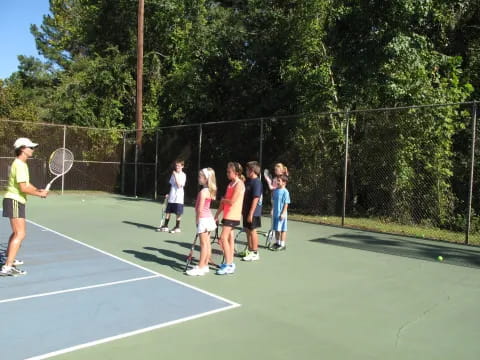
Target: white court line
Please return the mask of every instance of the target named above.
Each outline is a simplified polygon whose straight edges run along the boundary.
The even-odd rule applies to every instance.
[[[216,313],[228,310],[239,306],[241,306],[237,304],[235,305],[233,304],[227,307],[209,311],[171,321],[145,328],[122,334],[98,340],[86,343],[63,349],[45,354],[39,355],[32,357],[24,359],[27,360],[39,360],[44,359],[62,354],[105,343],[150,331],[169,326],[192,320],[210,315]]]
[[[117,281],[92,285],[76,288],[61,290],[50,292],[31,295],[14,298],[4,299],[5,300],[0,300],[0,304],[5,303],[28,299],[60,294],[86,290],[90,289],[103,287],[132,282],[137,281],[150,279],[160,277],[157,275],[152,275],[143,277]]]
[[[42,229],[49,231],[62,237],[87,247],[123,262],[146,271],[154,275],[145,277],[109,283],[94,285],[86,287],[59,291],[48,293],[27,296],[20,298],[2,300],[0,303],[22,300],[30,298],[83,290],[97,287],[113,285],[119,283],[123,283],[160,277],[181,285],[212,297],[229,304],[229,306],[205,312],[144,328],[82,344],[77,345],[45,354],[38,355],[24,360],[39,360],[82,349],[124,338],[143,333],[162,328],[203,317],[220,312],[228,310],[241,306],[237,303],[180,281],[156,272],[124,259],[104,251],[46,227],[29,220],[26,221]]]
[[[155,275],[199,292],[215,298],[230,304],[236,307],[241,305],[237,303],[222,297],[199,288],[167,276],[146,268],[137,264],[114,255],[90,245],[84,243],[71,237],[53,230],[49,228],[34,222],[28,219],[27,222],[65,238],[99,252],[103,254],[114,258],[130,265],[141,269]]]

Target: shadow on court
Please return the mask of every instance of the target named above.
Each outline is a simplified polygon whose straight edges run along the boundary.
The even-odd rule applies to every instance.
[[[123,223],[136,226],[138,228],[143,228],[150,229],[156,231],[157,227],[148,224],[144,224],[125,220],[121,222]]]
[[[168,266],[175,270],[179,271],[183,271],[186,255],[177,253],[173,251],[151,247],[145,247],[146,250],[154,251],[158,251],[162,255],[161,257],[147,252],[143,252],[134,250],[123,250],[123,252],[133,255],[137,258],[143,261],[157,263],[166,266]]]
[[[419,259],[431,261],[437,261],[438,256],[442,256],[445,263],[461,266],[480,268],[480,249],[473,248],[460,245],[435,243],[431,241],[421,241],[405,238],[395,238],[381,237],[374,234],[369,235],[361,234],[344,233],[330,236],[326,238],[316,238],[309,241],[338,246],[392,255]]]
[[[182,248],[189,249],[190,249],[192,244],[190,243],[178,241],[172,240],[165,240],[164,242],[168,243],[175,244],[182,247]],[[200,248],[199,244],[196,245],[196,250],[199,250]]]

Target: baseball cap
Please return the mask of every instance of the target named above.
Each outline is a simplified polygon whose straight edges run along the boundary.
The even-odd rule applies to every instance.
[[[34,148],[38,146],[38,144],[37,143],[33,143],[30,139],[26,138],[19,138],[15,141],[14,146],[14,148],[17,149],[23,147],[29,147]]]

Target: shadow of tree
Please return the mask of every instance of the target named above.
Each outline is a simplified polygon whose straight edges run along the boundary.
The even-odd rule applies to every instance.
[[[418,240],[395,238],[390,238],[376,234],[362,234],[342,233],[323,238],[312,239],[308,241],[344,247],[393,255],[432,261],[437,261],[438,256],[443,256],[444,262],[455,265],[470,267],[480,268],[480,249],[475,248],[462,245],[435,243]]]

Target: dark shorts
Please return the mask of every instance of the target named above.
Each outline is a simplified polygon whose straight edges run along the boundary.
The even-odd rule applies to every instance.
[[[225,227],[226,226],[234,228],[240,225],[240,221],[236,220],[222,219],[222,223]]]
[[[183,204],[175,203],[168,203],[166,209],[166,213],[170,214],[173,213],[177,215],[178,216],[183,214],[184,210],[184,206]]]
[[[256,229],[261,227],[261,217],[257,216],[254,216],[251,223],[247,221],[247,217],[245,215],[243,218],[243,228],[251,230]]]
[[[25,204],[23,204],[15,200],[8,198],[4,198],[3,201],[3,217],[14,218],[25,218]]]

